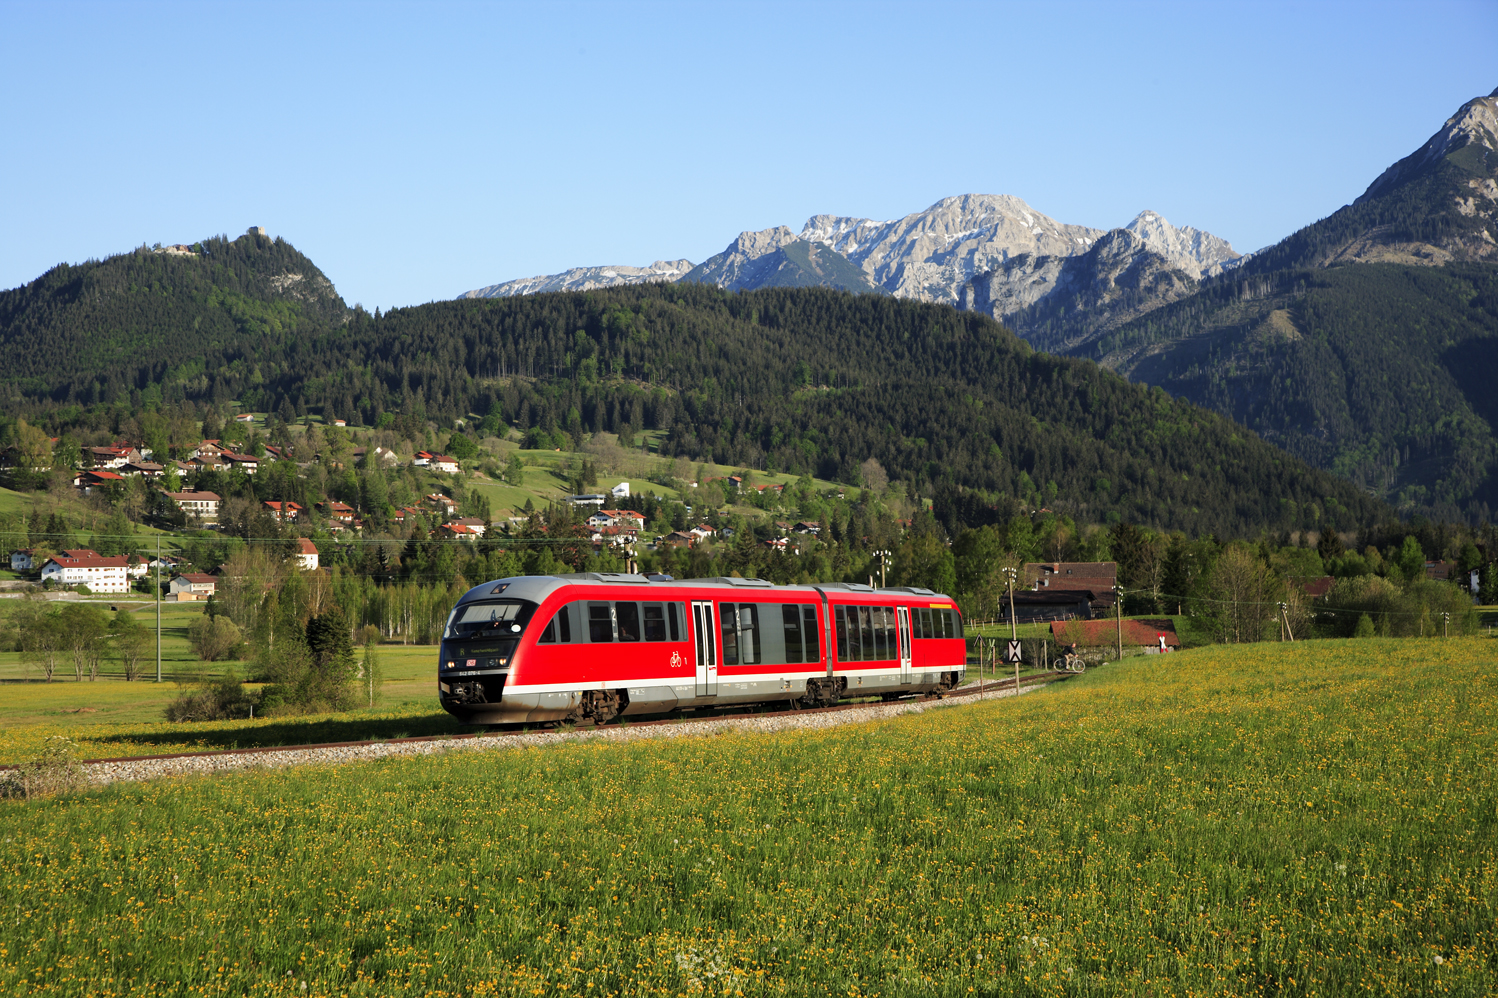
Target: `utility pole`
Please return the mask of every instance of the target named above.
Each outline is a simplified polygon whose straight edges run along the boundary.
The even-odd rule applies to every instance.
[[[1017,640],[1017,625],[1015,616],[1014,589],[1018,571],[1012,567],[1007,567],[1002,570],[1007,577],[1009,602],[1009,614],[1011,625],[1011,640]]]
[[[1443,612],[1443,638],[1449,639],[1449,624],[1450,612]]]
[[[162,679],[162,632],[161,609],[161,557],[160,534],[158,533],[156,540],[156,563],[155,567],[156,609],[156,682],[160,683]]]
[[[1116,599],[1117,658],[1121,661],[1122,655],[1121,618],[1123,591],[1121,585],[1116,582],[1114,588]]]
[[[1288,620],[1288,604],[1281,601],[1278,605],[1280,610],[1282,631],[1282,642],[1287,635],[1290,643],[1294,642],[1293,630]]]
[[[884,588],[886,584],[887,561],[892,557],[892,553],[888,550],[881,549],[873,552],[874,555],[880,559],[880,588]]]

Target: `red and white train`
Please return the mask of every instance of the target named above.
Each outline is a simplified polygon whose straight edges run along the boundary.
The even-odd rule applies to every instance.
[[[765,703],[792,707],[830,705],[847,696],[895,697],[951,689],[962,682],[966,669],[961,614],[951,598],[922,588],[873,588],[855,584],[777,586],[758,579],[722,578],[683,580],[615,572],[498,579],[470,589],[453,608],[444,632],[439,663],[439,690],[442,707],[465,723],[486,724],[592,720],[601,723],[620,715],[661,714],[675,709]]]

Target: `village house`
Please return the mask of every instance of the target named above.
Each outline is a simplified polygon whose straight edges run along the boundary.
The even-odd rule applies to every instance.
[[[163,494],[177,504],[180,509],[189,516],[196,517],[206,523],[216,522],[221,501],[220,495],[209,491],[202,491],[188,488],[180,492],[167,492]]]
[[[689,529],[687,533],[696,540],[703,540],[715,536],[716,532],[712,527],[706,524],[700,524]]]
[[[94,468],[108,470],[118,469],[129,463],[142,461],[146,459],[139,450],[131,446],[118,444],[102,447],[88,447],[85,453]]]
[[[437,529],[438,535],[444,539],[452,539],[468,541],[476,541],[481,534],[465,524],[459,523],[449,523],[440,525]]]
[[[464,526],[471,532],[480,537],[485,536],[487,529],[487,522],[481,518],[473,517],[466,517],[452,520],[450,524]]]
[[[249,455],[225,452],[218,457],[222,464],[229,468],[239,468],[247,474],[253,474],[258,470],[259,458]]]
[[[250,413],[242,413],[235,416],[235,421],[239,423],[250,424],[254,422],[254,415]]]
[[[1112,607],[1116,601],[1115,587],[1117,576],[1117,563],[1111,562],[1071,562],[1027,563],[1023,568],[1023,582],[1037,592],[1087,592],[1094,613],[1103,612]]]
[[[299,519],[300,514],[304,511],[304,507],[293,501],[263,501],[262,506],[271,516],[279,522],[286,523],[293,522]]]
[[[439,510],[445,515],[449,516],[455,513],[458,507],[457,501],[439,493],[432,493],[425,496],[424,501],[429,505]]]
[[[74,485],[86,493],[90,493],[94,488],[125,484],[125,479],[120,475],[111,471],[95,471],[83,471],[74,480]]]
[[[429,466],[433,470],[444,473],[451,474],[457,474],[460,469],[457,459],[444,455],[432,455]]]
[[[413,458],[412,465],[418,467],[426,467],[430,465],[434,455],[428,451],[422,450],[416,452]]]
[[[1057,589],[1053,590],[1017,590],[1011,594],[1004,594],[999,598],[998,618],[1005,623],[1009,622],[1011,600],[1014,610],[1015,623],[1029,623],[1050,621],[1091,620],[1096,616],[1093,601],[1094,593],[1090,590]]]
[[[128,463],[120,467],[119,474],[126,476],[137,476],[153,478],[160,478],[165,469],[162,465],[151,462],[142,461]]]
[[[346,419],[336,418],[333,421],[332,425],[336,427],[345,427],[348,425]]]
[[[1074,644],[1080,649],[1091,648],[1116,648],[1120,641],[1125,649],[1137,647],[1154,652],[1165,650],[1179,651],[1181,644],[1173,623],[1168,619],[1128,619],[1121,622],[1104,620],[1057,622],[1051,623],[1050,630],[1059,647]]]
[[[316,507],[319,512],[330,520],[336,521],[345,524],[353,523],[355,511],[352,507],[340,501],[318,503]]]
[[[682,531],[674,531],[661,538],[658,543],[671,547],[682,548],[689,547],[693,544],[695,539],[692,534]]]
[[[592,532],[590,539],[596,549],[600,549],[606,545],[610,547],[625,549],[638,542],[639,530],[630,524],[615,524],[601,527]]]
[[[168,584],[169,594],[179,602],[203,600],[216,593],[217,576],[201,573],[183,573],[173,577]]]
[[[298,567],[304,571],[316,571],[319,566],[319,551],[310,539],[303,537],[298,539],[298,551],[295,557]]]
[[[795,524],[793,528],[795,533],[805,535],[818,536],[821,528],[819,524],[808,521],[800,521]]]
[[[31,571],[34,567],[34,549],[21,549],[13,552],[11,556],[11,571]]]
[[[426,515],[427,511],[415,506],[407,506],[398,508],[394,511],[393,518],[397,523],[404,523],[412,519]]]
[[[89,549],[65,551],[47,560],[41,568],[41,578],[44,583],[50,580],[62,586],[86,585],[92,592],[109,593],[123,593],[129,591],[128,566],[126,557],[104,557]]]
[[[602,509],[588,518],[587,525],[596,529],[627,524],[637,530],[643,528],[645,524],[645,518],[643,514],[632,510],[614,510]]]

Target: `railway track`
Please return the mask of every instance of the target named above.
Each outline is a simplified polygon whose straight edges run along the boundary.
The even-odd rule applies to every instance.
[[[454,749],[500,747],[506,744],[544,744],[577,737],[624,737],[688,735],[722,730],[727,722],[748,722],[746,726],[771,730],[850,723],[860,718],[825,718],[826,723],[816,723],[818,716],[861,712],[877,717],[927,709],[948,701],[1017,694],[1014,680],[969,685],[942,694],[780,711],[719,709],[678,712],[651,720],[617,719],[602,725],[585,724],[570,728],[527,729],[519,726],[506,730],[336,742],[267,746],[83,760],[83,765],[93,783],[148,779],[156,776],[219,772],[264,766],[277,767],[301,763],[353,761],[399,755],[433,754]],[[1069,674],[1044,674],[1020,679],[1021,691],[1065,680]],[[0,782],[20,768],[16,766],[0,766]]]

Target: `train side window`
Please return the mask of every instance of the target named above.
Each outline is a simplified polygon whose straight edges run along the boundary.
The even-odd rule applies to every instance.
[[[789,664],[798,664],[802,662],[802,646],[801,617],[800,606],[792,604],[786,604],[781,606],[785,651],[785,661]]]
[[[758,605],[746,603],[739,605],[739,649],[741,664],[763,664],[764,648],[758,626]]]
[[[736,605],[731,603],[722,603],[719,608],[720,626],[722,637],[722,665],[739,665],[737,614]]]
[[[680,624],[680,620],[684,619],[684,609],[681,604],[671,603],[666,605],[669,628],[669,640],[678,641],[683,639],[685,631]]]
[[[616,602],[615,607],[615,616],[618,634],[618,640],[622,642],[630,642],[639,641],[641,635],[639,613],[639,604],[632,602]]]
[[[896,611],[892,608],[888,606],[881,608],[886,655],[886,659],[895,659],[899,658],[896,631]]]
[[[643,618],[644,640],[655,642],[666,640],[666,630],[665,611],[663,605],[658,603],[645,603],[643,607]]]
[[[551,621],[548,621],[539,638],[537,643],[555,643],[557,628],[555,616]]]
[[[954,636],[951,615],[951,611],[947,609],[937,611],[940,621],[941,637],[950,638]]]
[[[809,663],[816,663],[821,661],[820,651],[819,632],[816,609],[812,606],[803,606],[803,627],[802,632],[804,644],[804,662]]]
[[[608,643],[613,641],[613,611],[611,603],[588,603],[589,641],[595,643]]]
[[[849,661],[849,644],[847,636],[847,621],[846,608],[838,605],[834,610],[834,630],[836,641],[836,654],[839,661],[844,662]]]
[[[933,611],[929,607],[919,609],[918,614],[921,623],[919,636],[923,638],[930,638],[935,637],[933,620],[932,615]]]
[[[869,661],[876,658],[875,629],[870,607],[864,606],[857,608],[860,637],[860,660]]]
[[[962,620],[960,611],[954,608],[950,612],[952,616],[953,630],[953,636],[957,638],[964,638],[964,632]]]

